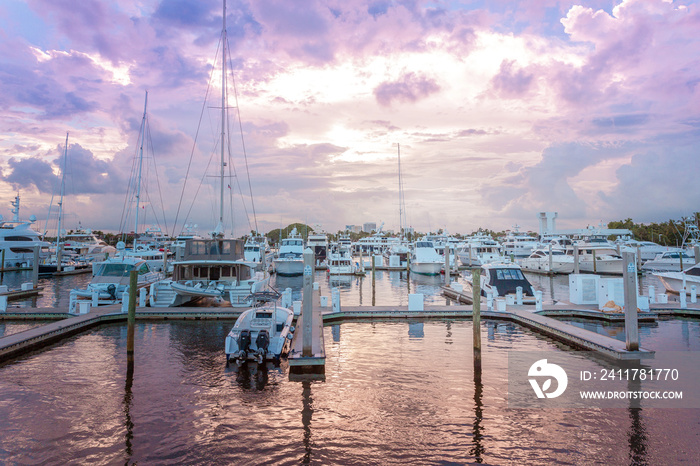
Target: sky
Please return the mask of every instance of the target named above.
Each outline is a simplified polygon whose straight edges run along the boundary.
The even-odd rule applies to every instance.
[[[700,7],[695,0],[392,1],[388,0],[227,0],[228,129],[224,196],[226,230],[238,236],[256,228],[263,233],[297,221],[335,232],[351,224],[374,222],[396,232],[402,223],[422,232],[439,230],[467,234],[479,228],[538,230],[538,212],[558,211],[557,227],[571,229],[631,218],[640,224],[677,219],[700,210]],[[221,59],[222,1],[211,0],[1,0],[0,5],[0,214],[10,219],[10,202],[19,192],[23,219],[35,214],[39,232],[54,225],[62,178],[65,182],[62,227],[131,232],[136,224],[134,193],[146,90],[148,98],[138,229],[156,225],[175,235],[188,223],[202,234],[216,227],[220,206]],[[399,202],[399,172],[402,180],[405,210]]]

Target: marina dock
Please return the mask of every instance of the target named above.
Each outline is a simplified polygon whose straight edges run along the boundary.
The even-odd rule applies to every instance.
[[[304,323],[301,317],[297,320],[295,336],[289,357],[290,371],[322,374],[325,361],[325,351],[322,326],[351,321],[385,320],[472,319],[473,306],[461,304],[445,305],[426,305],[417,310],[404,306],[342,306],[334,312],[329,299],[320,289],[313,292],[312,321],[312,355],[302,356],[302,331]],[[578,349],[593,351],[614,359],[649,357],[654,353],[643,348],[632,352],[626,350],[624,342],[559,321],[552,317],[578,317],[613,322],[624,321],[624,314],[603,313],[590,307],[570,305],[547,305],[539,312],[534,312],[535,307],[526,305],[509,305],[505,311],[481,310],[481,318],[488,319],[510,321]],[[44,308],[11,308],[0,314],[0,320],[15,321],[40,320],[54,320],[42,326],[0,338],[0,361],[4,361],[51,344],[101,324],[126,321],[127,317],[120,304],[91,308],[89,313],[74,315],[62,309]],[[198,307],[164,308],[137,307],[135,320],[235,320],[244,309],[228,307]],[[654,321],[660,317],[700,317],[700,304],[689,304],[681,310],[678,303],[654,304],[648,313],[639,313],[639,321],[644,322]],[[304,367],[312,370],[299,370]],[[322,301],[328,305],[321,306]]]

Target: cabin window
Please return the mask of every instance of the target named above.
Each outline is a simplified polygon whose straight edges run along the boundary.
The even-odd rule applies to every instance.
[[[497,278],[500,280],[523,280],[524,278],[520,270],[514,269],[499,269],[495,272],[497,272]]]
[[[223,254],[227,255],[231,253],[231,242],[227,241],[223,241],[225,242],[222,242],[222,248],[221,246],[222,251],[222,255]]]
[[[7,241],[33,241],[33,239],[29,237],[23,236],[9,236],[4,238]]]
[[[150,271],[147,264],[145,263],[143,263],[139,268],[138,273],[139,275],[143,275],[150,272]]]
[[[259,318],[270,319],[272,316],[273,315],[269,312],[256,312],[255,317],[255,318]]]
[[[221,277],[231,277],[231,267],[229,266],[225,266],[221,267]]]

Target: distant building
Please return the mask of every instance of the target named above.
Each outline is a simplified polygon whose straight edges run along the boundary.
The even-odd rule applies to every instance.
[[[376,223],[374,222],[368,222],[363,224],[362,231],[369,233],[370,233],[376,230],[377,228]]]
[[[359,233],[363,230],[362,229],[359,225],[346,225],[345,228],[345,230],[351,233]]]

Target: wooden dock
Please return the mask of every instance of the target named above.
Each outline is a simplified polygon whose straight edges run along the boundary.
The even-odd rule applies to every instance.
[[[303,348],[304,343],[303,341],[304,315],[299,316],[296,323],[296,328],[288,357],[290,372],[289,376],[291,380],[325,380],[325,361],[326,357],[323,330],[324,320],[320,303],[321,295],[320,290],[313,290],[313,296],[311,334],[312,338],[310,355],[304,355]]]
[[[322,326],[349,321],[453,319],[472,319],[472,306],[459,304],[435,306],[426,304],[421,311],[411,310],[406,306],[343,306],[338,310],[333,310],[330,296],[327,307],[321,307],[322,290],[315,290],[313,294],[312,317],[312,354],[304,357],[302,337],[303,319],[298,320],[294,338],[289,356],[290,378],[311,379],[323,379],[325,370],[325,350]],[[589,350],[614,359],[635,359],[652,356],[654,352],[644,349],[630,352],[626,350],[624,342],[559,321],[551,317],[574,317],[593,318],[605,321],[624,321],[624,314],[603,313],[589,306],[559,305],[543,306],[543,310],[536,314],[534,306],[522,305],[508,305],[505,311],[483,310],[480,315],[484,319],[510,321],[578,349]],[[0,361],[10,359],[55,342],[103,323],[126,321],[128,315],[123,312],[120,304],[93,308],[86,314],[69,314],[65,309],[39,308],[11,308],[6,312],[0,312],[0,320],[53,320],[46,325],[0,338]],[[235,320],[245,309],[228,307],[199,307],[161,308],[139,307],[136,311],[136,320]],[[700,318],[700,304],[688,303],[686,308],[681,309],[678,303],[653,304],[649,313],[639,313],[639,321],[653,321],[660,317],[686,316]]]

